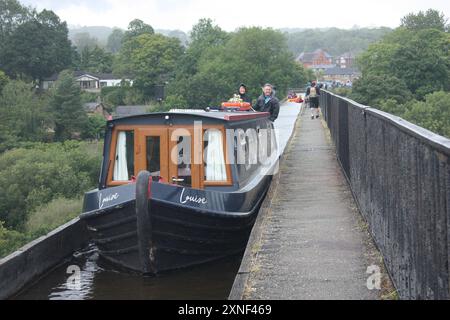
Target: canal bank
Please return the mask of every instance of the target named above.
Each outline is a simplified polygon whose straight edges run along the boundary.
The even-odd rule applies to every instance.
[[[379,299],[381,291],[368,289],[368,280],[371,275],[366,272],[380,269],[383,273],[383,264],[358,211],[347,182],[337,161],[335,151],[322,122],[317,119],[311,120],[309,112],[304,112],[297,123],[295,131],[282,158],[279,174],[275,177],[268,195],[264,203],[254,227],[240,268],[229,296],[231,300],[248,299]],[[381,273],[380,278],[382,282],[389,281],[387,275]]]

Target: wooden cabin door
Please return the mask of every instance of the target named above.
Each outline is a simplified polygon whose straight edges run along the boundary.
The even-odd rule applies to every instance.
[[[168,148],[168,131],[165,127],[160,129],[154,128],[149,128],[147,129],[138,129],[138,136],[137,138],[138,142],[136,148],[136,162],[137,172],[144,170],[150,171],[154,181],[160,181],[169,182]]]
[[[137,129],[138,133],[136,151],[136,166],[137,172],[144,170],[149,171],[153,177],[153,180],[187,187],[200,188],[200,177],[199,175],[200,165],[194,164],[194,150],[198,152],[199,148],[194,148],[194,137],[192,129],[180,128],[171,129],[163,128],[148,128],[144,129]]]
[[[199,152],[199,147],[195,147],[194,134],[194,129],[178,128],[173,129],[169,129],[169,171],[170,183],[186,187],[199,188],[200,186],[200,182],[199,169],[200,165],[195,163],[194,152]],[[201,153],[201,146],[200,151]]]

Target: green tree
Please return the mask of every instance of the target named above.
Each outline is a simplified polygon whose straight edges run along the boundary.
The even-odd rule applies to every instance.
[[[427,94],[442,90],[446,91],[450,90],[450,34],[444,32],[424,23],[421,28],[401,27],[386,36],[378,43],[371,45],[368,50],[359,57],[358,61],[362,74],[362,78],[354,84],[353,95],[359,102],[371,104],[376,107],[381,107],[380,100],[386,100],[397,101],[397,103],[405,103],[401,100],[414,98],[418,100],[423,100]],[[391,85],[380,83],[382,78],[388,81]],[[411,14],[404,22],[411,20]],[[381,94],[384,98],[376,97]],[[406,90],[412,94],[406,94]],[[393,88],[389,89],[392,84]]]
[[[4,86],[6,85],[9,80],[9,79],[4,72],[0,70],[0,96]]]
[[[25,83],[21,81],[10,81],[4,86],[0,101],[0,117],[2,120],[0,126],[0,152],[13,146],[20,141],[41,141],[45,140],[47,128],[50,121],[50,115],[46,112],[45,107],[46,101],[45,97],[39,96],[34,93],[35,89],[33,85]]]
[[[58,141],[62,141],[70,139],[80,134],[87,125],[88,119],[81,103],[81,89],[74,79],[73,73],[69,71],[63,71],[60,74],[57,82],[51,92],[51,96],[49,104],[53,115],[55,131],[55,139]]]
[[[88,117],[88,121],[82,133],[82,138],[84,139],[97,140],[104,138],[106,122],[103,116],[95,114],[95,115]]]
[[[81,52],[79,65],[76,67],[80,70],[96,73],[111,73],[113,64],[113,56],[112,54],[97,46],[96,46],[91,49],[86,46]]]
[[[0,0],[0,52],[1,52],[7,37],[9,37],[19,25],[29,20],[33,14],[32,10],[23,6],[16,0]]]
[[[177,75],[177,79],[169,86],[169,96],[178,96],[184,99],[189,107],[196,108],[217,105],[224,101],[229,99],[231,95],[237,91],[237,86],[243,82],[248,86],[250,96],[256,99],[261,92],[261,87],[267,82],[274,83],[280,95],[284,95],[288,87],[300,86],[307,82],[307,74],[303,67],[296,63],[292,54],[289,50],[285,38],[282,33],[271,29],[251,28],[242,28],[232,35],[226,36],[228,40],[205,48],[198,60],[195,68],[178,68],[179,72],[186,72]],[[196,69],[199,70],[193,75],[189,74]],[[193,36],[194,41],[198,41],[198,37]]]
[[[115,53],[119,52],[122,46],[123,39],[124,37],[124,33],[121,29],[115,28],[114,28],[112,32],[109,36],[107,40],[107,44],[106,47],[108,51],[115,54]]]
[[[448,92],[438,91],[426,96],[425,101],[417,101],[408,105],[404,114],[404,118],[416,124],[448,138],[450,138],[450,93]]]
[[[129,41],[131,39],[139,36],[145,34],[153,35],[155,33],[153,28],[152,26],[145,23],[142,20],[136,19],[129,23],[127,31],[124,34],[122,43],[123,42]]]
[[[130,39],[124,43],[114,64],[114,73],[124,77],[129,77],[130,73],[135,79],[133,86],[139,89],[147,97],[153,96],[154,85],[163,83],[170,79],[175,69],[177,61],[181,57],[183,50],[178,39],[168,37],[158,34],[150,34],[146,33]]]
[[[351,98],[360,103],[366,105],[380,108],[381,102],[387,99],[392,99],[398,104],[403,104],[412,99],[412,95],[403,81],[394,76],[384,75],[375,75],[371,74],[356,80],[353,84],[353,89],[350,95]],[[387,111],[392,112],[392,110],[384,110]]]
[[[65,22],[61,22],[58,16],[51,11],[43,10],[30,20],[19,25],[5,40],[5,44],[0,56],[2,68],[7,74],[13,77],[24,75],[28,76],[33,80],[41,81],[45,77],[49,76],[71,65],[72,52],[70,42],[68,39],[68,30]]]
[[[411,13],[404,17],[401,21],[401,26],[406,28],[410,30],[416,31],[426,29],[436,29],[444,32],[448,30],[447,17],[446,19],[445,15],[437,10],[430,9],[425,12],[421,11],[417,14]]]
[[[179,74],[189,77],[190,75],[194,75],[198,70],[198,63],[200,59],[207,50],[223,46],[229,38],[229,35],[218,26],[213,24],[212,19],[200,19],[198,23],[193,26],[190,36],[191,41],[177,68],[180,71]]]

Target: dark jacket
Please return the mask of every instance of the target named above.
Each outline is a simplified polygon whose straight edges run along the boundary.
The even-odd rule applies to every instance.
[[[247,97],[249,96],[245,93],[246,94],[242,94],[238,93],[240,97],[243,101],[243,102],[252,103],[252,101],[250,97]]]
[[[244,102],[250,103],[250,104],[252,103],[252,99],[247,95],[247,86],[243,83],[241,83],[238,89],[238,91],[237,93],[243,101]],[[246,93],[242,94],[240,92],[240,88],[244,86]]]
[[[273,94],[270,99],[266,104],[265,102],[265,98],[264,94],[258,98],[256,103],[254,107],[255,111],[263,112],[267,112],[271,113],[269,118],[272,122],[276,120],[278,117],[280,106],[278,98],[276,98]]]

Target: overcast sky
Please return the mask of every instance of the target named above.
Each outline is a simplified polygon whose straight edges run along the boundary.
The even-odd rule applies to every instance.
[[[394,27],[398,26],[402,17],[408,13],[431,8],[441,10],[448,18],[450,14],[450,0],[379,0],[375,1],[355,0],[316,0],[312,1],[286,0],[275,0],[271,1],[261,0],[253,1],[235,0],[92,0],[19,0],[22,4],[30,5],[39,9],[51,9],[70,25],[89,26],[105,26],[125,28],[131,20],[138,18],[158,29],[179,29],[187,32],[198,20],[205,17],[211,18],[222,28],[228,31],[232,31],[242,26],[256,26],[278,28],[305,28],[328,27],[351,28],[356,25],[362,27],[372,27],[383,26]]]

